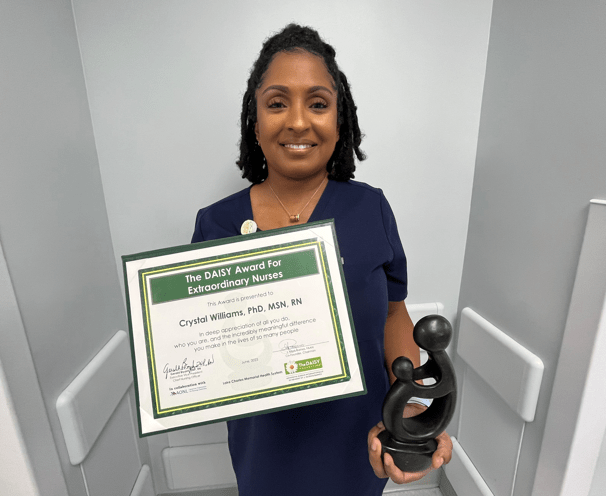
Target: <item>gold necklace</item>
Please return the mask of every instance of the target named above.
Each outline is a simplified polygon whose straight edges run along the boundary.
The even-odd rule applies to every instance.
[[[267,183],[271,190],[274,195],[282,207],[289,217],[290,222],[298,222],[301,214],[306,208],[324,183],[324,179],[318,187],[314,192],[305,205],[297,214],[293,215],[289,212],[274,190],[269,182]]]

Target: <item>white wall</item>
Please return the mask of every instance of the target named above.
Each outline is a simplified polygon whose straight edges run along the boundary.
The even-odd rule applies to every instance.
[[[522,0],[496,0],[494,4],[468,237],[459,307],[469,306],[543,360],[545,370],[535,421],[526,425],[516,482],[514,496],[531,495],[549,402],[585,227],[590,198],[606,199],[606,110],[604,92],[606,85],[606,32],[604,28],[606,4],[592,1],[529,2]],[[483,437],[498,451],[500,445],[499,434],[489,426],[478,425],[478,438]],[[495,462],[491,460],[480,460],[482,464]]]
[[[340,65],[349,78],[358,107],[361,126],[367,137],[362,146],[370,158],[360,166],[357,178],[384,189],[396,213],[403,242],[409,258],[410,278],[409,302],[442,301],[451,319],[456,311],[468,217],[491,7],[487,0],[450,1],[446,0],[387,1],[379,2],[296,1],[218,2],[148,0],[118,1],[73,0],[114,250],[119,267],[121,255],[190,242],[196,210],[246,186],[236,166],[240,105],[248,73],[264,39],[291,21],[312,25],[336,48]]]
[[[71,3],[67,0],[24,0],[0,3],[0,243],[0,359],[6,375],[6,385],[31,463],[33,475],[42,496],[87,495],[82,470],[70,464],[55,406],[58,395],[117,330],[127,326],[108,223]],[[136,443],[131,421],[132,443]]]

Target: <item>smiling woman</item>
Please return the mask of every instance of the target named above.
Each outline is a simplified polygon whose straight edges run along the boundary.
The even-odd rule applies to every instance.
[[[259,228],[268,229],[281,226],[284,222],[303,223],[308,220],[326,183],[327,172],[326,165],[330,160],[339,138],[337,119],[337,101],[335,84],[320,57],[303,50],[276,54],[263,79],[263,83],[257,91],[257,121],[255,127],[256,138],[265,156],[268,176],[264,182],[253,187],[251,193],[254,210],[261,212]],[[304,205],[305,196],[301,195],[301,189],[310,197]],[[275,190],[282,192],[279,197]]]
[[[359,147],[362,139],[354,103],[347,80],[336,64],[334,49],[323,41],[314,29],[291,25],[266,41],[253,68],[243,100],[239,167],[252,186],[199,211],[192,242],[196,242],[238,235],[243,224],[265,230],[333,218],[341,254],[344,260],[344,272],[367,390],[366,395],[236,420],[228,422],[230,452],[241,496],[293,494],[380,496],[388,476],[400,483],[420,479],[425,473],[404,473],[395,467],[389,455],[382,461],[379,441],[381,406],[391,379],[385,367],[397,357],[405,355],[419,366],[419,350],[412,338],[412,325],[403,300],[407,295],[406,259],[391,209],[381,190],[353,180],[355,168],[354,155],[361,161],[365,158]],[[441,434],[433,460],[434,469],[450,460],[452,445],[447,435]],[[404,414],[411,416],[420,411],[411,406]]]
[[[327,175],[326,166],[334,151],[338,138],[336,89],[332,80],[320,58],[305,51],[296,51],[291,53],[280,53],[276,55],[265,76],[262,86],[257,91],[257,122],[255,128],[256,137],[267,161],[268,178],[263,184],[273,183],[290,179],[298,180],[311,178],[319,184]]]
[[[281,86],[281,90],[287,89],[282,83],[266,83],[266,79],[278,56],[296,54],[313,55],[321,64],[323,71],[319,67],[313,68],[318,82],[307,87],[308,91],[314,92],[322,86],[336,98],[336,104],[338,137],[332,155],[325,165],[330,179],[341,180],[351,179],[355,170],[354,156],[363,161],[365,157],[359,147],[362,139],[357,117],[356,110],[347,79],[336,63],[334,48],[323,41],[314,30],[290,24],[283,31],[267,40],[253,66],[243,101],[241,116],[241,133],[239,166],[243,172],[243,176],[255,184],[263,182],[267,177],[266,158],[257,140],[257,125],[260,109],[257,103],[260,88],[264,85],[263,92],[272,85]],[[291,68],[305,78],[302,68],[291,64]],[[321,100],[311,105],[319,111],[324,104]],[[319,100],[326,98],[326,94],[319,94]],[[276,108],[280,108],[280,103],[276,102]],[[281,74],[288,78],[290,74]]]

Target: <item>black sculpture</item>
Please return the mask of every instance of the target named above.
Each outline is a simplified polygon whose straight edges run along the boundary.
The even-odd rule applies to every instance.
[[[386,396],[383,405],[382,415],[386,430],[381,432],[378,437],[382,444],[382,454],[389,453],[393,458],[395,465],[405,472],[419,472],[431,467],[432,456],[438,446],[435,437],[442,433],[452,418],[456,403],[456,379],[453,366],[445,350],[452,338],[452,328],[447,319],[438,315],[429,315],[418,321],[414,328],[413,337],[418,346],[427,351],[430,359],[423,365],[415,369],[412,363],[407,357],[399,357],[392,363],[392,370],[397,379]],[[403,410],[412,396],[434,400],[430,406],[422,413],[414,417],[403,418]],[[436,382],[431,385],[419,385],[415,381],[432,377]]]

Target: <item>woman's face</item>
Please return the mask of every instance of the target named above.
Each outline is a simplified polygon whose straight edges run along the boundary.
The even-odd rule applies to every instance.
[[[332,155],[339,137],[337,122],[337,93],[334,87],[334,83],[321,58],[303,50],[295,52],[281,52],[275,55],[267,70],[261,87],[256,91],[257,107],[257,122],[255,128],[256,136],[266,158],[270,179],[274,174],[293,180],[308,179],[325,174],[327,162]]]

